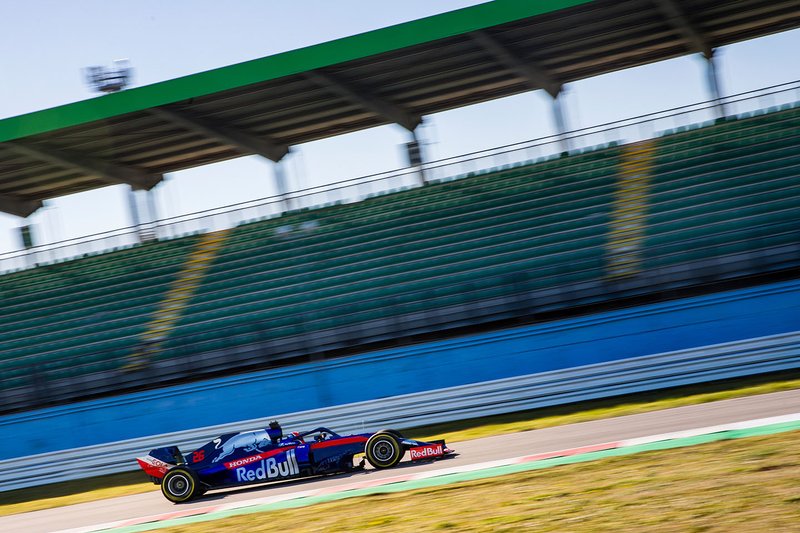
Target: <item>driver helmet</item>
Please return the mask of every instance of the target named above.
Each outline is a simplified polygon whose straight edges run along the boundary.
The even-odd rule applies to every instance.
[[[269,425],[267,432],[274,445],[282,438],[283,434],[282,429],[278,421],[272,421]]]

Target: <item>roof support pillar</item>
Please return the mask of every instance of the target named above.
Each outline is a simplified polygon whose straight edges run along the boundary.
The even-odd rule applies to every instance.
[[[289,212],[292,208],[291,200],[288,195],[289,191],[288,182],[286,174],[286,165],[285,160],[275,161],[272,166],[273,172],[273,176],[275,183],[276,189],[282,200],[283,208],[284,212]]]
[[[660,10],[665,19],[682,37],[688,49],[699,53],[706,59],[706,73],[708,85],[712,100],[716,103],[715,110],[718,118],[723,118],[727,115],[714,59],[715,50],[709,36],[703,31],[701,26],[693,22],[676,0],[655,0],[656,7]]]
[[[158,220],[159,220],[155,195],[155,191],[156,190],[152,189],[145,192],[146,199],[148,212],[151,223],[151,230],[154,240],[157,236],[156,234],[157,224]]]
[[[138,238],[138,242],[142,243],[141,218],[139,210],[138,201],[134,190],[131,186],[128,190],[128,195],[129,209],[132,225],[135,229]]]
[[[552,97],[552,110],[557,131],[560,141],[562,152],[569,152],[569,144],[566,134],[567,128],[562,106],[562,101],[559,97],[563,92],[563,83],[553,73],[542,67],[531,62],[502,42],[495,36],[484,30],[479,30],[469,34],[480,46],[528,84],[532,90],[543,89]]]
[[[717,118],[721,119],[727,117],[727,112],[724,100],[722,95],[722,91],[719,77],[718,66],[714,59],[714,55],[712,50],[712,54],[705,56],[707,81],[712,100],[715,102],[715,111]]]
[[[563,91],[559,91],[559,93],[552,97],[551,105],[555,124],[561,150],[564,155],[570,151],[570,143],[567,134],[568,129],[563,108]]]
[[[424,156],[419,138],[415,130],[409,130],[409,135],[410,141],[406,145],[409,164],[411,166],[416,166],[420,185],[425,185],[427,181],[424,168]]]
[[[156,222],[158,219],[156,208],[155,195],[155,190],[134,190],[132,187],[128,189],[128,200],[132,224],[135,228],[139,242],[144,242],[156,239]]]

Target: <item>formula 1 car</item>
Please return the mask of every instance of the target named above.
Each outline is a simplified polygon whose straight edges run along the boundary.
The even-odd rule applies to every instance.
[[[183,455],[176,445],[152,449],[147,456],[137,458],[137,462],[153,482],[160,485],[163,495],[172,502],[179,503],[201,496],[208,490],[336,473],[348,472],[365,468],[364,458],[356,465],[353,457],[362,454],[376,470],[395,467],[409,451],[411,461],[434,460],[457,455],[446,446],[444,440],[425,442],[405,438],[396,430],[383,430],[376,433],[341,435],[324,427],[285,436],[278,422],[271,422],[269,428],[254,431],[224,434],[191,453]]]

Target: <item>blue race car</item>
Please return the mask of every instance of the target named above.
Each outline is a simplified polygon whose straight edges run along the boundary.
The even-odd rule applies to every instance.
[[[245,432],[224,434],[191,453],[183,455],[176,445],[151,450],[147,456],[137,458],[137,462],[154,483],[159,484],[165,498],[177,504],[202,495],[208,490],[351,471],[365,468],[365,459],[376,469],[391,468],[398,464],[408,451],[412,461],[433,460],[456,455],[445,444],[444,440],[425,442],[404,438],[399,432],[392,430],[350,435],[340,435],[325,427],[284,436],[280,424],[273,420],[267,429]],[[354,456],[364,454],[359,463],[354,464]]]

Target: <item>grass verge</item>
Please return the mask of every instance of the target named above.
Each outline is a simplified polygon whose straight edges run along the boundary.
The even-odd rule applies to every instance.
[[[791,371],[675,388],[612,398],[520,412],[404,430],[406,434],[419,438],[435,437],[454,442],[473,439],[492,435],[517,432],[683,406],[800,388],[800,370]],[[1,494],[0,516],[44,509],[158,490],[151,482],[144,482],[144,476],[139,472],[131,472],[10,491]]]
[[[298,531],[343,532],[368,530],[377,532],[430,531],[566,531],[576,532],[615,531],[796,531],[800,520],[800,432],[793,432],[718,442],[685,448],[648,452],[486,479],[400,493],[375,495],[315,505],[313,510],[303,508],[251,514],[166,529],[173,533],[203,533],[213,531]]]

